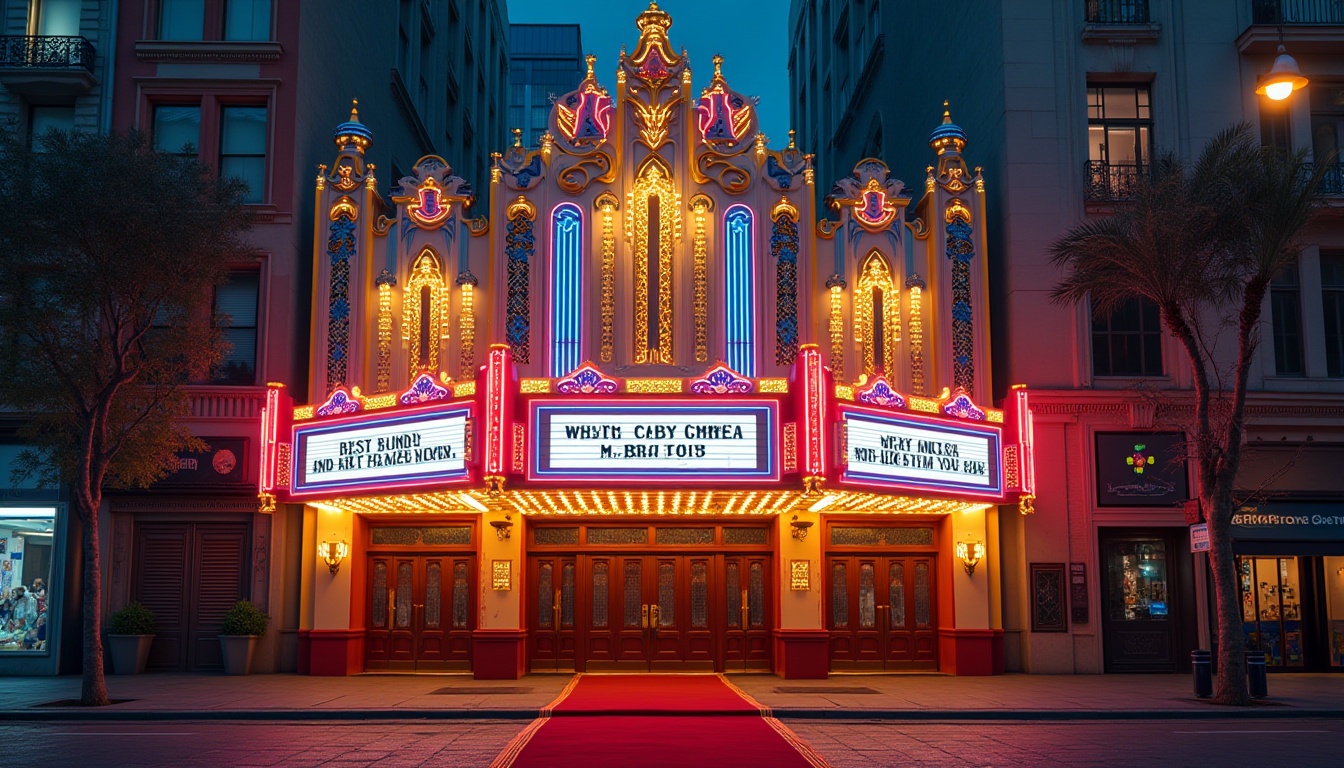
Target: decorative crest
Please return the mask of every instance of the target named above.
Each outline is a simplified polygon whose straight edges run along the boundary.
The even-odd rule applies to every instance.
[[[855,399],[859,402],[866,404],[886,407],[907,408],[907,402],[903,396],[892,388],[884,376],[879,375],[871,383],[855,392]]]
[[[690,391],[695,394],[714,394],[749,393],[754,390],[754,385],[751,380],[739,375],[723,363],[719,362],[702,377],[691,382]]]
[[[942,405],[942,413],[958,418],[982,421],[986,419],[986,413],[975,405],[963,389],[959,388],[953,392],[952,398]]]
[[[709,85],[703,88],[697,109],[699,130],[706,144],[736,144],[744,137],[750,135],[752,107],[744,97],[730,90],[722,74],[723,56],[714,55],[714,73]]]
[[[556,381],[556,391],[565,394],[614,394],[618,388],[618,383],[616,379],[606,376],[590,362],[585,362],[567,376]]]
[[[598,144],[605,140],[610,128],[613,109],[612,100],[606,89],[597,83],[594,71],[595,56],[589,54],[586,58],[588,68],[586,77],[576,90],[569,93],[556,102],[556,126],[564,137],[575,145]]]
[[[316,409],[315,414],[320,417],[351,414],[362,410],[362,403],[342,386],[334,390],[325,402]]]
[[[403,405],[413,405],[432,401],[449,399],[450,391],[435,381],[434,377],[427,372],[422,372],[414,381],[410,387],[398,397],[398,402]]]

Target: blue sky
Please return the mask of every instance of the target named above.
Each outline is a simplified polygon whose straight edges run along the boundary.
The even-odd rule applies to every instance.
[[[745,3],[711,2],[707,0],[664,0],[658,4],[673,17],[669,37],[674,47],[687,49],[693,73],[693,93],[697,96],[712,72],[711,57],[717,52],[725,57],[723,72],[730,86],[742,94],[759,97],[758,114],[762,131],[766,133],[772,147],[784,147],[789,127],[788,80],[788,3],[783,0],[769,0]],[[648,0],[606,0],[585,4],[564,3],[553,0],[507,0],[509,23],[580,23],[584,51],[598,56],[596,67],[600,82],[613,89],[616,61],[622,43],[632,52],[639,33],[633,21],[648,5]]]

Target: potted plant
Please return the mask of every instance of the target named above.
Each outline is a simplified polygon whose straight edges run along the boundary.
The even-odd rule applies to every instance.
[[[245,675],[249,673],[258,637],[266,632],[270,617],[248,600],[240,600],[224,614],[220,637],[225,673],[231,675]]]
[[[152,611],[137,600],[110,616],[109,626],[108,647],[114,674],[140,674],[144,672],[155,633],[155,617]]]

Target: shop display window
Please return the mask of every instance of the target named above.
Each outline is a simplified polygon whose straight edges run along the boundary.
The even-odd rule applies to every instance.
[[[1329,645],[1329,662],[1332,667],[1344,667],[1344,557],[1325,557],[1324,559]]]
[[[1239,559],[1238,565],[1244,630],[1246,635],[1248,649],[1264,651],[1267,665],[1281,667],[1300,667],[1305,665],[1303,643],[1301,599],[1298,558],[1247,557]]]
[[[1167,560],[1164,541],[1160,539],[1134,539],[1108,542],[1105,547],[1106,565],[1108,572],[1108,607],[1111,621],[1166,621],[1169,617]]]
[[[48,639],[48,605],[53,559],[52,555],[55,508],[8,508],[0,507],[0,653],[46,652]]]

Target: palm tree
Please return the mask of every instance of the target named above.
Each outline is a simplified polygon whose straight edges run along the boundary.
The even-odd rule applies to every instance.
[[[1172,153],[1163,153],[1137,185],[1133,201],[1110,216],[1083,221],[1051,245],[1052,261],[1066,272],[1051,294],[1056,303],[1073,305],[1090,301],[1096,314],[1109,313],[1127,301],[1139,297],[1157,305],[1165,328],[1179,340],[1192,368],[1195,408],[1187,433],[1187,450],[1196,468],[1199,498],[1208,524],[1217,624],[1218,660],[1215,703],[1248,704],[1240,600],[1230,526],[1236,508],[1235,483],[1242,456],[1248,378],[1258,344],[1262,304],[1274,274],[1296,260],[1301,236],[1319,203],[1317,192],[1330,158],[1319,158],[1313,173],[1305,162],[1305,153],[1288,154],[1257,144],[1248,125],[1241,124],[1220,132],[1207,145],[1192,167]],[[1234,332],[1235,354],[1219,353],[1219,341],[1226,345],[1229,331]]]

